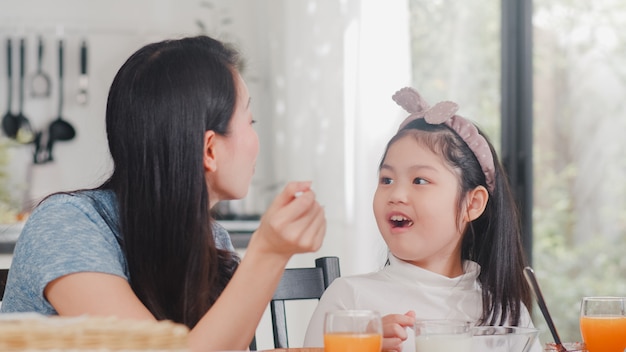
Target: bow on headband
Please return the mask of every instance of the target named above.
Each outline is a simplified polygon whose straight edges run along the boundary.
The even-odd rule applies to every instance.
[[[433,125],[444,124],[454,131],[458,135],[462,138],[475,155],[485,175],[487,187],[489,192],[493,193],[495,186],[495,170],[493,158],[487,141],[479,132],[474,124],[461,116],[455,115],[458,109],[458,105],[450,101],[444,101],[436,104],[432,107],[427,103],[415,89],[409,87],[405,87],[396,92],[393,96],[393,100],[411,114],[400,124],[399,131],[412,121],[417,119],[422,118],[428,123]]]

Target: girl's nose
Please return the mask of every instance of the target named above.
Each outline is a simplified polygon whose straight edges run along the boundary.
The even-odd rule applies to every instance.
[[[389,202],[392,203],[406,203],[407,201],[407,194],[406,189],[402,185],[396,184],[391,188],[389,195]]]

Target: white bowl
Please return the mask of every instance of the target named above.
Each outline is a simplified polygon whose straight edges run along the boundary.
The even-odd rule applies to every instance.
[[[539,333],[538,329],[532,328],[505,326],[476,326],[472,328],[472,346],[474,352],[526,352],[530,350]]]

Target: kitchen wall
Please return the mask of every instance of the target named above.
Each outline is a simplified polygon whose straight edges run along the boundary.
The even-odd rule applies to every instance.
[[[395,90],[410,83],[407,12],[406,0],[380,1],[341,0],[334,1],[296,0],[91,0],[3,0],[0,4],[0,38],[3,49],[5,39],[26,37],[28,43],[27,72],[32,73],[36,66],[35,47],[37,35],[43,34],[46,41],[44,70],[56,77],[56,41],[62,37],[66,43],[64,117],[75,126],[77,133],[75,140],[55,145],[53,163],[32,166],[32,149],[24,146],[11,148],[11,168],[16,192],[26,192],[28,201],[35,201],[50,192],[94,186],[106,179],[111,168],[104,129],[104,117],[106,94],[115,72],[133,51],[148,42],[204,32],[223,40],[234,42],[246,57],[247,67],[243,73],[250,90],[261,143],[261,152],[250,193],[246,199],[231,203],[231,208],[243,214],[257,213],[263,210],[287,180],[311,180],[321,203],[325,205],[328,227],[324,244],[319,253],[295,256],[289,266],[311,266],[316,256],[335,255],[341,258],[342,275],[354,274],[377,269],[384,261],[386,250],[378,234],[371,209],[371,201],[377,181],[377,166],[387,141],[405,114],[389,99]],[[58,94],[55,79],[51,98],[44,99],[26,98],[24,112],[37,130],[44,130],[57,114]],[[89,104],[80,106],[76,100],[78,69],[78,45],[83,38],[89,42]],[[314,302],[306,307],[288,308],[293,345],[300,345],[306,324],[297,323],[314,308]],[[6,109],[5,54],[2,50],[0,77],[0,112]],[[259,348],[271,347],[271,333],[265,317],[258,335]]]
[[[106,177],[110,168],[104,128],[104,113],[108,88],[117,70],[130,54],[144,44],[153,41],[198,34],[204,30],[225,40],[233,39],[246,45],[239,33],[255,33],[245,26],[255,23],[247,20],[237,21],[232,18],[230,8],[209,1],[81,1],[71,0],[49,1],[28,0],[24,1],[4,1],[0,4],[3,74],[5,70],[5,39],[13,38],[13,70],[16,77],[18,68],[17,41],[24,37],[26,41],[26,84],[24,112],[36,130],[46,131],[52,119],[58,117],[58,41],[62,39],[65,45],[63,117],[75,127],[77,134],[74,140],[54,146],[54,162],[31,167],[32,151],[30,147],[13,148],[13,171],[23,176],[14,179],[25,182],[30,170],[32,177],[29,184],[29,198],[36,200],[51,192],[96,185]],[[36,42],[39,35],[43,36],[45,47],[42,69],[52,77],[52,95],[47,98],[30,98],[30,77],[36,69]],[[78,88],[79,62],[79,43],[85,39],[88,44],[89,101],[87,105],[79,105],[76,99]],[[257,92],[262,81],[254,77],[254,64],[250,66],[250,90]],[[18,111],[17,79],[14,78],[13,111]],[[7,86],[3,77],[0,92],[5,105]],[[262,108],[262,101],[255,108]],[[255,50],[251,44],[249,50]],[[268,164],[262,160],[261,165]]]

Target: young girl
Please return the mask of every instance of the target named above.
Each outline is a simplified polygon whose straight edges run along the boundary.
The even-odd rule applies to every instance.
[[[345,309],[370,309],[379,311],[383,316],[383,351],[413,351],[413,333],[405,331],[418,319],[461,319],[484,325],[533,326],[527,308],[531,303],[530,290],[523,276],[525,260],[521,244],[518,214],[506,177],[492,146],[471,122],[455,114],[458,105],[451,102],[442,102],[431,108],[413,88],[402,88],[392,98],[410,113],[388,144],[379,168],[379,181],[373,202],[373,208],[378,227],[390,251],[387,264],[378,272],[336,279],[323,295],[312,317],[305,338],[304,346],[323,346],[323,317],[327,311]],[[532,351],[542,351],[538,341]]]
[[[248,347],[258,323],[274,292],[289,259],[293,254],[317,250],[321,246],[326,224],[323,209],[317,202],[308,182],[290,182],[269,207],[252,237],[241,263],[234,252],[228,233],[211,219],[210,210],[218,201],[245,197],[250,184],[259,147],[251,113],[249,92],[239,72],[237,53],[217,40],[203,36],[147,44],[132,55],[119,70],[109,91],[106,113],[106,130],[114,168],[109,179],[97,188],[52,195],[43,201],[30,216],[16,245],[2,306],[2,312],[33,312],[71,316],[87,314],[135,319],[169,319],[190,327],[189,342],[191,351],[244,350]]]

